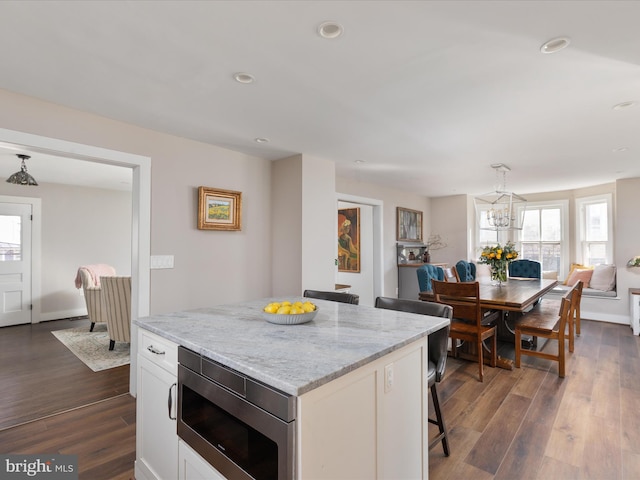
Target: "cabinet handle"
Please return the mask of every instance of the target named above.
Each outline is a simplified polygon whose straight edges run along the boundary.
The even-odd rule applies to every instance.
[[[175,420],[178,418],[174,416],[172,418],[172,406],[173,402],[172,389],[175,387],[177,387],[177,383],[175,383],[169,388],[168,401],[168,415],[170,420]]]
[[[153,346],[154,345],[149,345],[147,348],[147,350],[154,354],[159,355],[164,355],[165,353],[165,351],[160,350]]]

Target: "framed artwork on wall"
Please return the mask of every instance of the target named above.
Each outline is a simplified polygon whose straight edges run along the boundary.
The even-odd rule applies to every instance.
[[[242,192],[210,188],[201,186],[198,189],[198,229],[205,230],[241,230],[241,220]]]
[[[397,241],[402,241],[423,242],[423,231],[422,227],[423,217],[423,213],[420,211],[399,207],[397,207]]]
[[[359,273],[361,257],[360,250],[360,208],[346,208],[338,210],[338,272],[344,272]]]

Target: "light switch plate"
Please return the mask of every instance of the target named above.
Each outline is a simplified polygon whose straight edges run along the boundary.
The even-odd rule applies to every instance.
[[[170,269],[174,268],[174,255],[152,255],[150,258],[150,269]]]

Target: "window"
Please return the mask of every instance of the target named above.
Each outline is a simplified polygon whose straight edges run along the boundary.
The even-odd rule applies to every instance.
[[[523,228],[519,233],[517,247],[520,253],[520,258],[540,261],[544,272],[556,272],[561,278],[567,270],[568,246],[568,224],[567,220],[568,202],[563,201],[550,204],[543,203],[528,204],[524,215]]]
[[[612,263],[613,255],[613,226],[611,221],[612,215],[612,198],[610,194],[576,199],[576,207],[578,224],[577,229],[579,233],[577,237],[578,241],[577,252],[578,261],[586,265],[592,265]]]

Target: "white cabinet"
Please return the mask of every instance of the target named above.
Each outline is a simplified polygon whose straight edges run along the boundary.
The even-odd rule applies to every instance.
[[[640,335],[640,289],[634,289],[629,289],[630,307],[631,323],[631,327],[633,331],[633,335]]]
[[[178,441],[176,421],[177,405],[177,344],[143,329],[139,329],[138,340],[136,445],[135,476],[137,480],[175,480],[178,475]]]
[[[227,480],[221,474],[185,443],[180,440],[179,443],[179,480]]]
[[[396,479],[401,478],[428,479],[427,382],[427,337],[423,338],[303,395],[298,398],[297,428],[298,440],[298,478],[307,479]]]

